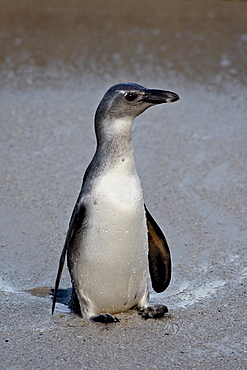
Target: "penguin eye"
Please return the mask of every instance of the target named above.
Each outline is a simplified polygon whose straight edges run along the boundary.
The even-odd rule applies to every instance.
[[[134,93],[128,93],[125,95],[125,99],[128,101],[134,101],[138,96],[138,94]]]

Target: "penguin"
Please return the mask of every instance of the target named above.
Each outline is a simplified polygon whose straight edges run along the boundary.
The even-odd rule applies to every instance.
[[[72,284],[72,293],[69,306],[71,310],[85,318],[96,322],[109,323],[119,321],[115,314],[135,308],[144,319],[163,317],[168,310],[166,306],[158,304],[153,306],[149,306],[149,296],[147,278],[149,268],[152,286],[155,292],[161,293],[168,287],[171,277],[171,258],[169,248],[165,236],[144,204],[142,188],[135,166],[135,155],[132,140],[132,123],[134,119],[148,108],[158,104],[174,102],[180,99],[176,93],[163,90],[149,89],[134,83],[122,83],[113,86],[106,92],[96,110],[94,123],[97,144],[95,154],[84,175],[80,192],[71,217],[65,242],[60,259],[54,290],[52,309],[53,315],[60,280],[66,256]]]

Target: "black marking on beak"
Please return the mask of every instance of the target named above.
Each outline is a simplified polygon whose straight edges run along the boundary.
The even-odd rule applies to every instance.
[[[153,104],[158,104],[174,102],[180,99],[180,98],[176,93],[168,91],[151,89],[147,89],[143,98],[143,101]]]

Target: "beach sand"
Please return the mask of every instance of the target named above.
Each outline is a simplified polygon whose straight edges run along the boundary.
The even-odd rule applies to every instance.
[[[0,368],[5,369],[246,369],[246,219],[247,83],[246,66],[247,44],[247,2],[162,0],[146,1],[81,1],[1,0],[0,30],[1,214],[0,270],[1,326]],[[50,290],[54,285],[59,260],[72,210],[80,189],[82,176],[94,153],[95,141],[93,124],[94,112],[105,91],[112,85],[121,82],[135,82],[147,87],[171,90],[180,95],[181,101],[149,109],[134,121],[133,134],[137,166],[147,206],[167,237],[172,256],[172,282],[163,294],[156,294],[150,289],[151,302],[166,304],[170,312],[163,319],[145,321],[135,311],[119,314],[120,323],[106,325],[92,323],[68,312],[65,305],[58,304],[52,317]],[[60,284],[63,289],[70,288],[70,279],[66,267]]]

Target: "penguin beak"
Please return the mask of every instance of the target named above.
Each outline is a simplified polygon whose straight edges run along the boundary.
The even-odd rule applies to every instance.
[[[149,90],[146,90],[143,100],[144,101],[148,103],[155,104],[153,105],[158,104],[174,102],[180,99],[180,98],[176,93],[168,91],[151,89],[147,89]]]

